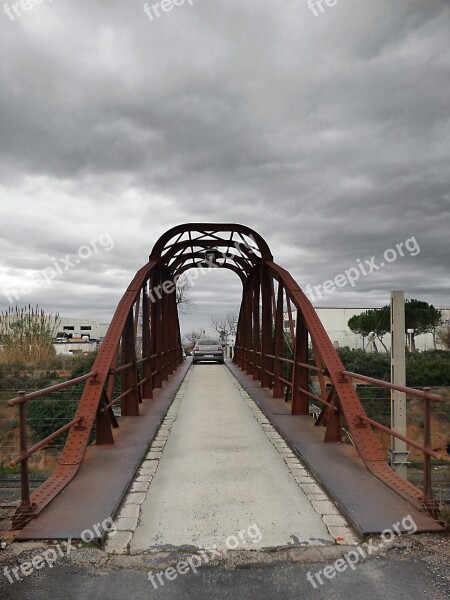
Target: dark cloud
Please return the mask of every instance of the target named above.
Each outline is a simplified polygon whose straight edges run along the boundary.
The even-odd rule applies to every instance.
[[[141,1],[43,2],[11,23],[5,13],[0,14],[0,50],[3,58],[0,76],[0,201],[1,205],[0,286],[16,286],[26,277],[106,233],[115,241],[112,251],[100,251],[57,279],[51,288],[41,287],[26,295],[26,301],[38,301],[50,310],[108,320],[134,272],[145,262],[156,239],[173,224],[196,221],[241,222],[259,231],[268,241],[278,262],[290,270],[302,286],[318,285],[349,268],[415,236],[421,253],[405,256],[318,302],[329,305],[369,306],[387,303],[390,289],[404,289],[407,295],[450,306],[448,235],[450,206],[448,99],[450,95],[450,8],[446,0],[376,0],[341,0],[318,18],[309,10],[307,0],[276,0],[271,3],[230,0],[186,4],[150,23]],[[191,294],[199,309],[183,319],[183,326],[201,324],[219,307],[239,304],[240,284],[231,274],[216,274],[200,279]]]

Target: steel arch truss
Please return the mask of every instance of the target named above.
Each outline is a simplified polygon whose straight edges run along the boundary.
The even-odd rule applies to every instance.
[[[417,504],[421,491],[399,477],[387,464],[381,448],[370,426],[360,420],[360,415],[365,413],[351,382],[340,373],[344,368],[313,307],[289,273],[275,263],[267,243],[258,233],[243,225],[194,223],[175,227],[164,234],[155,245],[147,263],[136,274],[119,303],[92,368],[92,375],[86,383],[65,445],[53,474],[31,496],[31,506],[21,508],[30,517],[36,516],[67,484],[75,475],[83,459],[95,423],[97,444],[114,444],[113,430],[118,426],[112,408],[115,402],[121,402],[122,416],[138,416],[140,402],[152,400],[153,394],[183,361],[176,298],[176,279],[189,269],[222,268],[231,270],[239,276],[243,284],[243,295],[239,318],[234,361],[264,387],[272,389],[275,397],[291,397],[293,414],[308,414],[310,397],[322,402],[323,409],[318,422],[325,425],[324,442],[339,442],[343,421],[353,439],[359,455],[370,470],[398,492]],[[284,355],[284,321],[287,313],[292,343],[291,359]],[[310,371],[317,373],[322,391],[321,398],[311,392],[307,385]],[[314,353],[314,364],[308,362],[308,346],[310,340]],[[325,375],[331,383],[331,392],[326,390]],[[136,342],[139,332],[142,343],[138,350]],[[295,326],[292,314],[293,310],[298,311]],[[117,395],[116,379],[120,380],[120,393]]]
[[[359,455],[369,470],[398,493],[417,506],[422,506],[422,491],[402,478],[387,464],[385,454],[369,423],[364,420],[366,414],[351,380],[343,374],[344,367],[312,304],[289,273],[270,259],[255,267],[244,287],[238,324],[234,362],[256,380],[260,381],[262,387],[272,389],[274,397],[292,401],[292,415],[305,415],[309,413],[310,398],[321,406],[321,412],[316,422],[316,426],[324,426],[324,442],[341,442],[343,425],[350,435]],[[320,388],[320,395],[314,391],[308,383],[311,372],[315,374]],[[291,341],[292,347],[286,351],[286,338]],[[308,361],[310,348],[313,359]]]

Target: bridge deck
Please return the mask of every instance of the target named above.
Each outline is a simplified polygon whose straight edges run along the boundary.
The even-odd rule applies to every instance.
[[[199,365],[194,367],[157,471],[142,507],[140,523],[132,538],[131,549],[137,551],[156,546],[183,545],[207,546],[255,523],[265,532],[264,546],[286,545],[292,537],[308,543],[333,543],[325,524],[297,484],[282,457],[270,442],[243,399],[226,368],[214,365]],[[115,446],[90,446],[76,477],[48,507],[18,535],[18,540],[80,537],[81,533],[110,516],[114,517],[190,365],[188,360],[155,396],[141,405],[141,416],[121,418]],[[411,515],[420,531],[436,531],[442,529],[435,521],[415,509],[371,474],[349,446],[322,443],[322,432],[315,428],[310,417],[291,416],[283,401],[273,399],[270,393],[229,362],[231,372],[313,473],[357,531],[364,534],[378,533]]]
[[[297,539],[307,545],[331,545],[335,543],[324,522],[296,481],[284,458],[277,450],[244,400],[237,382],[223,366],[205,363],[193,367],[159,464],[141,508],[140,521],[131,541],[131,552],[135,553],[159,547],[166,548],[183,546],[224,549],[228,537],[244,530],[245,547],[260,548],[285,546]],[[254,539],[247,539],[249,527]],[[252,529],[255,524],[262,536]]]
[[[17,540],[48,539],[79,539],[82,532],[88,530],[93,531],[93,525],[100,523],[107,517],[115,515],[130,484],[174,397],[190,365],[187,361],[160,389],[154,391],[154,399],[140,404],[140,417],[120,417],[120,426],[115,435],[115,445],[96,446],[92,445],[88,447],[83,463],[74,479],[39,516],[36,520],[31,521],[17,536]]]
[[[266,389],[262,389],[258,381],[255,381],[232,363],[228,367],[274,426],[305,463],[356,530],[363,534],[381,533],[385,528],[392,529],[392,525],[400,521],[408,515],[412,516],[419,532],[443,531],[442,527],[434,520],[408,503],[367,470],[363,462],[352,447],[348,445],[331,443],[323,443],[323,430],[315,427],[310,416],[293,416],[283,401],[272,397],[272,393]]]

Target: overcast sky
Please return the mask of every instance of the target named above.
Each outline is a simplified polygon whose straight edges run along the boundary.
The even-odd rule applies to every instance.
[[[145,14],[142,1],[43,0],[27,11],[0,10],[0,308],[31,303],[62,316],[88,317],[108,323],[133,274],[145,263],[155,241],[171,226],[194,221],[237,222],[255,229],[266,238],[277,262],[290,271],[302,287],[319,285],[375,258],[378,270],[314,299],[317,306],[379,306],[388,303],[391,289],[404,289],[407,297],[421,298],[439,307],[450,306],[449,256],[450,194],[450,3],[446,0],[340,0],[330,7],[305,0],[189,0],[167,12]],[[183,330],[208,324],[208,315],[239,305],[241,283],[233,273],[214,271],[199,279],[190,296],[199,309],[182,318]],[[39,271],[59,265],[55,280],[39,284]],[[410,240],[399,255],[384,252]]]

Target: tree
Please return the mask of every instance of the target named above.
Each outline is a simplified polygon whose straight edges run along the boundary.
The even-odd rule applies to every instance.
[[[432,305],[422,301],[412,299],[405,301],[405,334],[408,329],[413,330],[411,337],[411,350],[415,350],[415,336],[425,333],[432,333],[436,349],[436,332],[442,323],[442,317],[441,312]],[[381,338],[390,330],[390,306],[387,305],[379,309],[371,309],[352,317],[347,324],[351,331],[360,335],[364,338],[372,332],[374,333],[387,352],[387,349]]]
[[[179,311],[184,314],[188,313],[192,309],[197,309],[197,307],[193,301],[189,297],[189,293],[192,287],[192,285],[185,275],[181,275],[176,282],[176,301]]]
[[[415,331],[411,334],[411,351],[415,351],[415,336],[425,333],[432,333],[433,335],[434,348],[436,349],[436,332],[438,328],[442,323],[442,313],[432,305],[425,302],[414,299],[405,301],[405,323],[406,329],[411,329]]]
[[[228,338],[227,337],[236,335],[237,324],[238,318],[238,314],[237,310],[231,310],[223,314],[219,314],[211,315],[211,322],[215,330],[226,343]]]
[[[361,335],[363,339],[373,332],[387,353],[387,349],[381,338],[390,330],[390,306],[386,306],[379,309],[370,309],[365,311],[359,315],[355,315],[349,319],[347,324],[352,332]]]
[[[47,360],[56,354],[53,345],[53,336],[58,327],[60,320],[58,315],[46,315],[44,311],[37,306],[33,309],[30,305],[24,308],[10,308],[0,314],[0,342],[4,348],[1,355],[3,361],[10,364],[19,362],[36,363]]]
[[[188,341],[190,346],[192,347],[195,345],[196,341],[202,338],[203,336],[203,329],[194,329],[184,334],[184,338]]]

